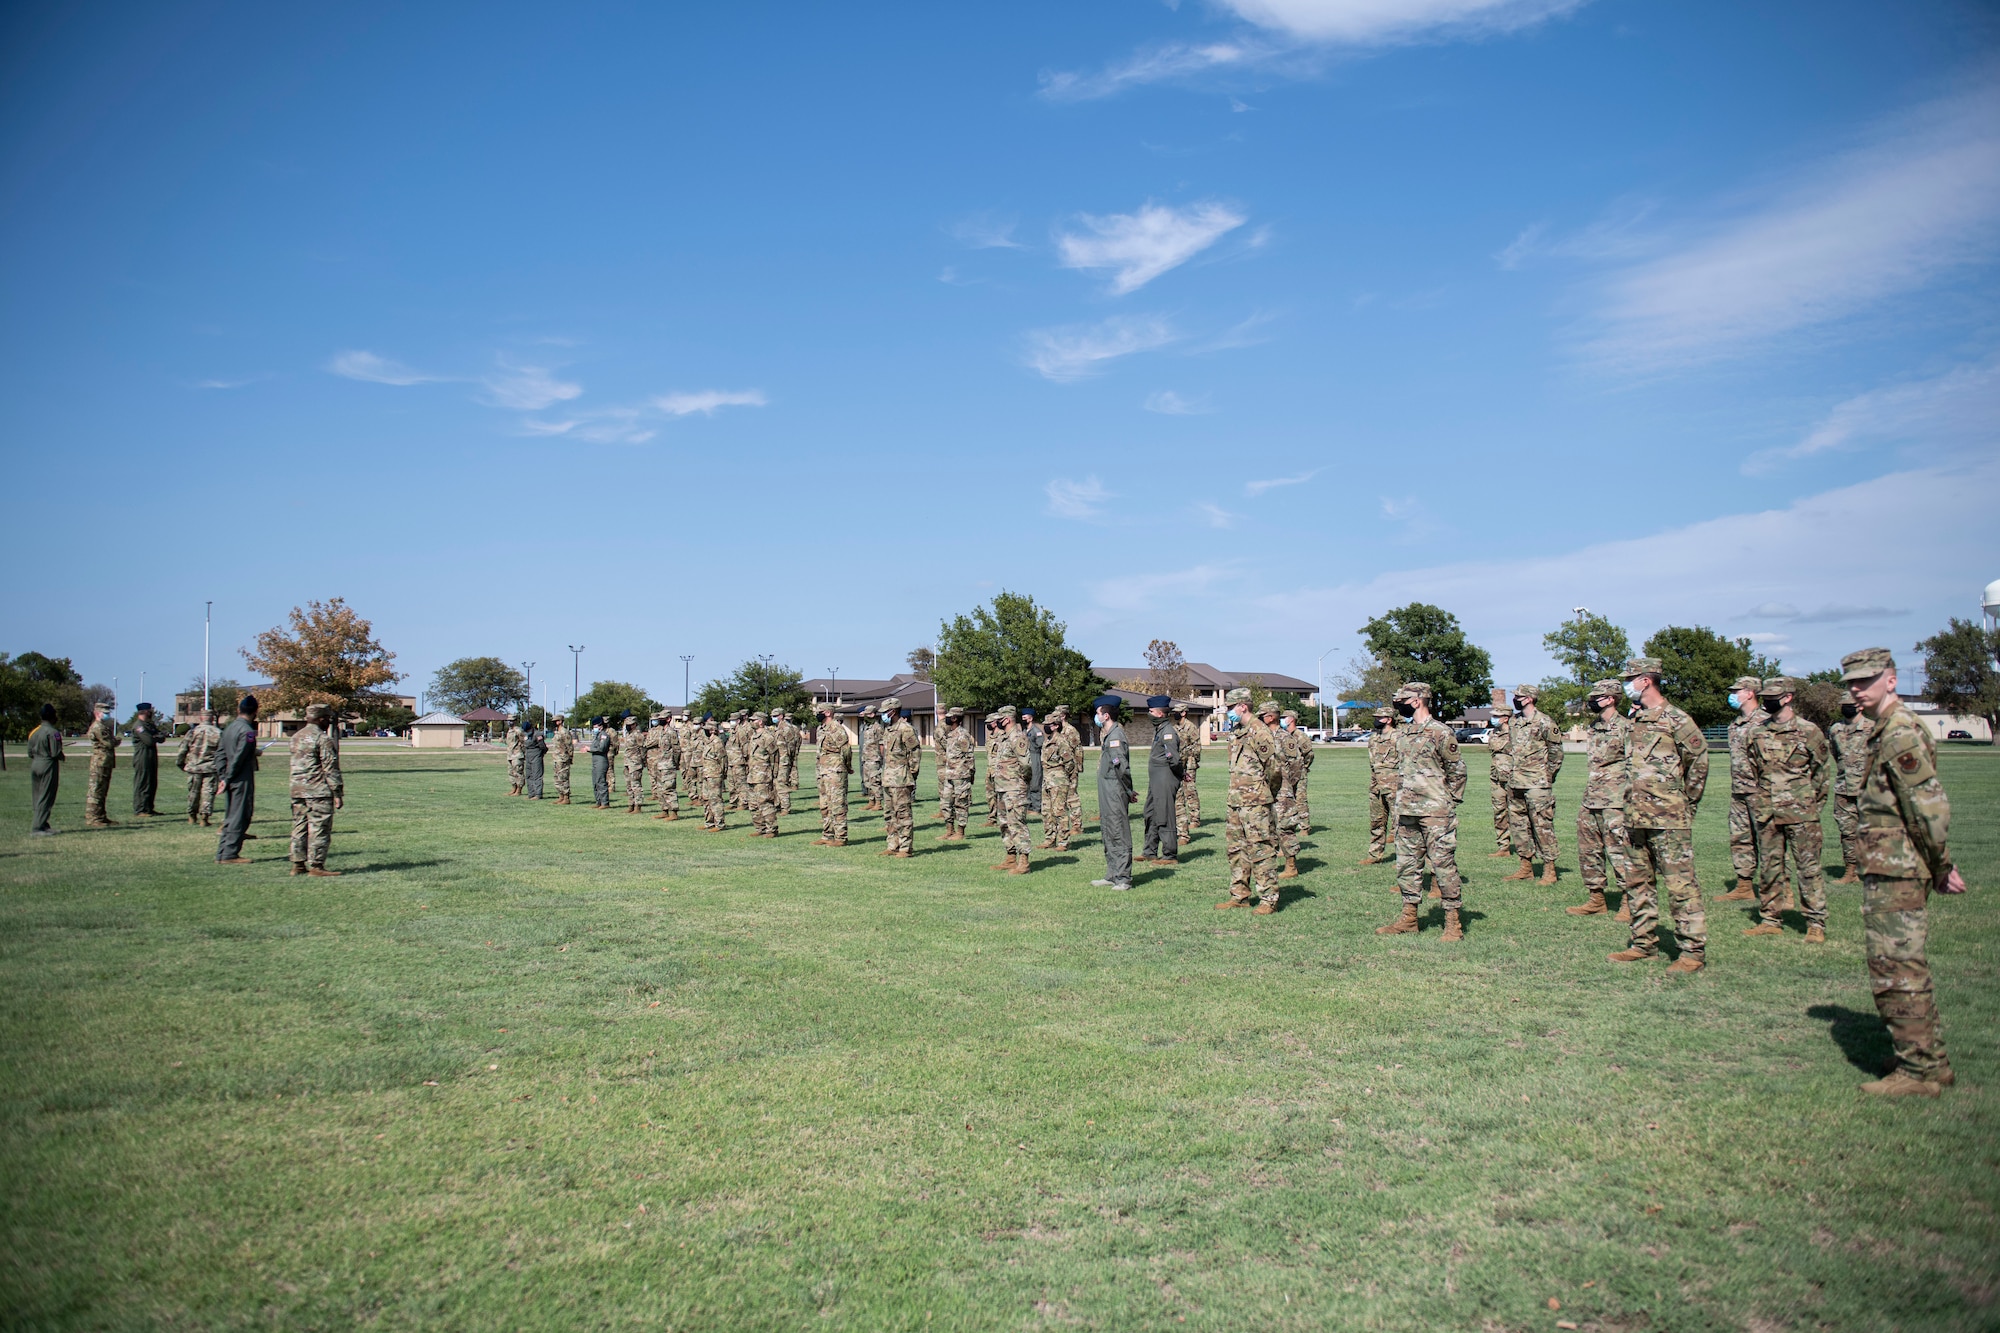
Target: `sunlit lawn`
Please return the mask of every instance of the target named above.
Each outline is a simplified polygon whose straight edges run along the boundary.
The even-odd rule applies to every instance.
[[[216,867],[213,834],[174,820],[80,833],[83,765],[71,764],[54,839],[30,841],[20,759],[0,779],[0,1075],[6,1244],[0,1301],[7,1327],[907,1328],[1990,1328],[2000,1323],[2000,1142],[1994,1109],[1999,765],[1990,749],[1949,749],[1942,763],[1971,894],[1935,905],[1932,956],[1959,1086],[1937,1102],[1880,1104],[1855,1091],[1888,1057],[1861,965],[1858,889],[1836,888],[1829,945],[1740,937],[1742,904],[1711,907],[1711,967],[1691,979],[1606,963],[1624,928],[1559,910],[1581,899],[1570,834],[1581,763],[1567,766],[1560,794],[1564,881],[1554,889],[1498,882],[1512,864],[1491,859],[1483,753],[1477,752],[1461,844],[1471,912],[1466,942],[1373,934],[1395,912],[1392,866],[1361,868],[1364,754],[1322,750],[1314,778],[1318,833],[1279,915],[1222,914],[1221,763],[1203,774],[1210,826],[1176,871],[1142,872],[1129,895],[1088,889],[1103,867],[1094,834],[1020,878],[998,874],[995,831],[940,849],[927,798],[913,861],[882,861],[880,818],[856,808],[853,846],[823,850],[804,790],[779,841],[507,798],[499,757],[350,748],[333,881],[285,877],[283,763],[268,758],[253,868]],[[1726,886],[1722,800],[1708,802],[1698,832],[1704,886]]]

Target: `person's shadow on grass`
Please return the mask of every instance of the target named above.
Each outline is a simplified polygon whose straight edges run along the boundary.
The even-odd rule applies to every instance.
[[[382,862],[352,867],[334,866],[344,875],[390,872],[396,872],[427,868],[450,864],[446,859],[425,859]]]
[[[1822,1004],[1807,1007],[1806,1016],[1828,1022],[1830,1035],[1850,1064],[1865,1072],[1875,1075],[1892,1064],[1893,1050],[1887,1028],[1878,1013],[1857,1011],[1841,1005]]]
[[[1280,887],[1277,907],[1282,911],[1304,901],[1317,898],[1319,895],[1314,891],[1292,884]]]

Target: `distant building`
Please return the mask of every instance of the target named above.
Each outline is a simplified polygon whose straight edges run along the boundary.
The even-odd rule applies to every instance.
[[[466,719],[447,712],[434,712],[417,719],[410,728],[411,741],[413,748],[463,748],[467,723]]]
[[[300,730],[306,724],[302,710],[279,710],[269,706],[268,699],[275,687],[269,682],[251,682],[241,686],[245,692],[258,698],[263,706],[259,713],[257,732],[260,739],[282,738]],[[177,693],[174,720],[177,727],[190,726],[199,721],[203,702],[203,691],[195,690]],[[226,722],[234,714],[241,697],[227,698],[211,695],[211,705],[219,715],[219,720]],[[364,716],[358,712],[346,712],[340,717],[344,727],[351,728],[359,725]],[[395,695],[396,702],[414,714],[418,700],[415,695]]]
[[[1983,717],[1942,712],[1938,705],[1915,695],[1899,692],[1899,699],[1936,740],[1945,740],[1953,730],[1966,732],[1970,740],[1988,742],[1993,741],[1993,731],[1987,720]]]

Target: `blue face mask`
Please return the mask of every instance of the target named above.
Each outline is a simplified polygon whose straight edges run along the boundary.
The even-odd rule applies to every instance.
[[[1738,693],[1732,692],[1727,695],[1727,704],[1732,709],[1739,709],[1741,706]]]

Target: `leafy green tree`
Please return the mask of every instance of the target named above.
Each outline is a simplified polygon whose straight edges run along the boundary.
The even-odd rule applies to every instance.
[[[443,709],[460,715],[482,708],[515,712],[528,691],[524,674],[495,656],[458,658],[437,670],[426,693],[430,701]]]
[[[710,712],[720,719],[739,709],[750,711],[767,711],[774,708],[784,708],[796,719],[812,705],[811,695],[802,688],[802,673],[786,665],[774,663],[768,667],[761,661],[753,659],[743,662],[729,677],[705,682],[689,708],[695,716]]]
[[[1336,675],[1332,682],[1336,691],[1336,702],[1366,702],[1379,706],[1373,710],[1357,710],[1349,714],[1347,720],[1350,724],[1364,728],[1373,727],[1376,712],[1390,708],[1390,702],[1405,680],[1391,663],[1378,659],[1356,657],[1350,660],[1347,670]]]
[[[25,740],[40,722],[40,711],[44,703],[53,704],[57,711],[57,726],[64,730],[79,730],[90,722],[90,706],[80,677],[67,658],[56,659],[31,651],[14,658],[0,652],[0,771],[5,769],[5,740]]]
[[[568,716],[572,724],[600,715],[615,719],[629,709],[635,717],[648,718],[663,706],[648,695],[642,687],[630,683],[611,681],[596,681],[576,702]]]
[[[1974,621],[1951,618],[1946,628],[1915,645],[1925,656],[1926,698],[1946,712],[1983,717],[2000,733],[2000,671],[1995,664],[2000,658],[2000,632],[1990,632]]]
[[[1465,708],[1486,703],[1492,686],[1490,654],[1470,642],[1454,614],[1435,606],[1418,602],[1390,610],[1368,621],[1359,631],[1370,656],[1391,668],[1404,681],[1423,681],[1433,687],[1435,715],[1441,718],[1457,717]]]
[[[1066,644],[1066,626],[1028,596],[1002,590],[990,603],[941,623],[933,677],[943,702],[983,713],[1005,705],[1034,706],[1042,716],[1059,703],[1085,715],[1091,702],[1104,688],[1085,656]]]
[[[1749,638],[1730,639],[1706,627],[1667,626],[1653,634],[1643,645],[1644,655],[1660,659],[1663,668],[1661,687],[1668,700],[1686,711],[1697,724],[1704,727],[1728,724],[1737,714],[1727,705],[1727,695],[1734,680],[1746,674],[1762,677],[1780,674],[1780,663],[1753,652]]]
[[[400,703],[380,706],[365,711],[358,725],[361,731],[368,732],[383,729],[398,733],[405,731],[416,719],[416,712]]]
[[[1586,612],[1565,621],[1542,638],[1544,646],[1568,671],[1570,680],[1584,687],[1599,679],[1620,677],[1624,662],[1632,655],[1627,633],[1604,616]]]
[[[1845,689],[1824,680],[1808,679],[1803,681],[1794,696],[1794,708],[1799,716],[1816,724],[1824,730],[1841,720],[1841,706],[1847,697]]]
[[[210,677],[208,688],[210,704],[224,720],[233,715],[240,701],[246,694],[253,693],[250,686],[231,677]],[[197,676],[177,696],[177,708],[184,699],[191,706],[191,710],[199,710],[202,704],[203,680]]]

